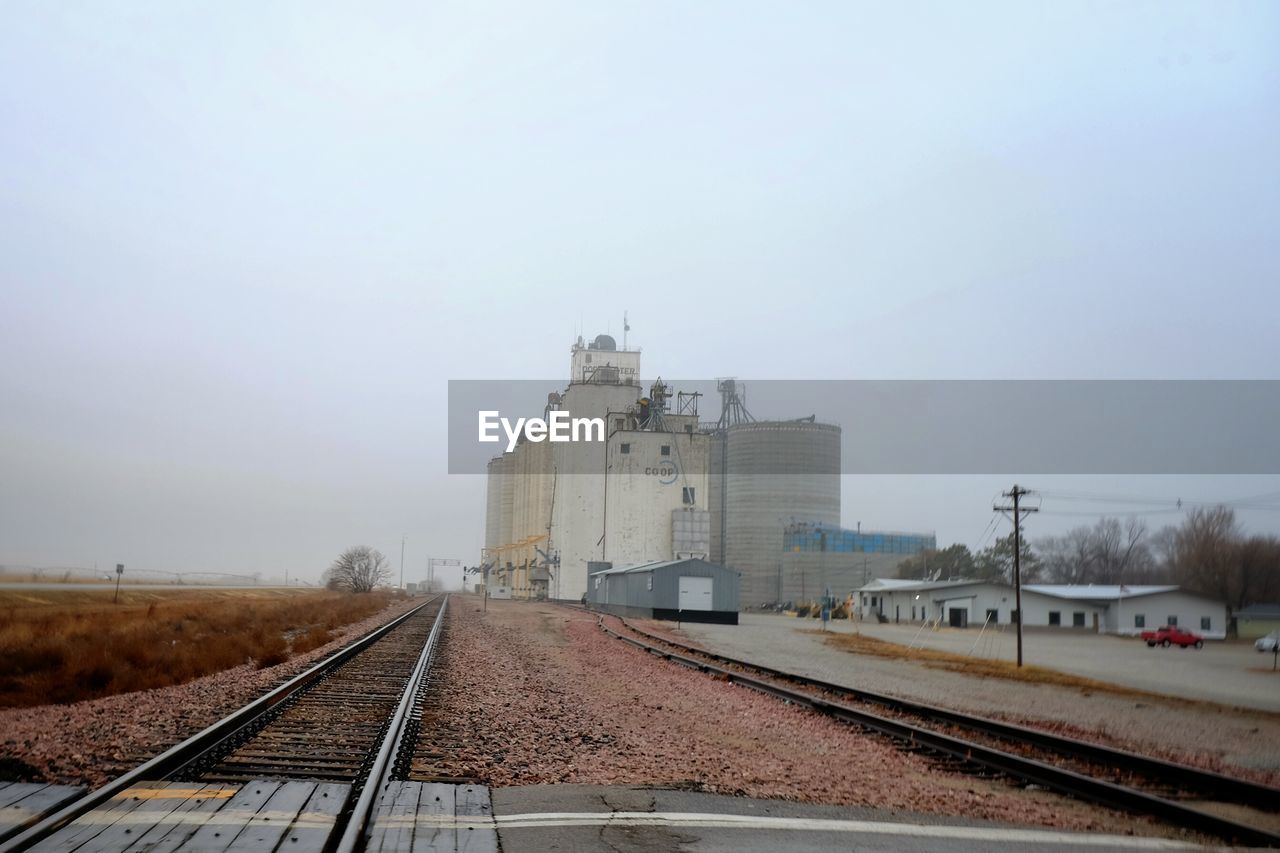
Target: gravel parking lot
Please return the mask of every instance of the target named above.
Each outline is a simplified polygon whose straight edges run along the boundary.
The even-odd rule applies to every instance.
[[[1202,649],[1150,648],[1140,639],[1065,630],[1029,629],[1024,633],[1024,662],[1111,683],[1167,695],[1271,711],[1280,711],[1280,673],[1271,673],[1272,657],[1256,653],[1251,643],[1207,641]],[[1010,661],[1016,660],[1016,630],[988,631],[979,639],[979,629],[920,630],[918,625],[858,623],[856,629],[867,635],[895,643],[923,646],[958,653]],[[846,621],[832,623],[835,630],[848,632],[856,628]]]
[[[852,653],[826,644],[816,621],[773,615],[743,614],[739,626],[684,624],[679,628],[692,642],[726,654],[835,682],[1073,733],[1104,742],[1188,760],[1204,766],[1246,768],[1273,784],[1280,783],[1280,707],[1280,675],[1250,669],[1268,667],[1271,661],[1243,644],[1209,644],[1203,650],[1150,649],[1141,641],[1073,634],[1027,633],[1025,648],[1026,661],[1050,667],[1063,660],[1061,668],[1100,680],[1177,696],[1227,703],[1223,705],[1177,701],[967,675],[906,660]],[[978,640],[978,630],[948,630],[921,635],[929,646],[965,654]],[[859,624],[856,629],[876,638],[908,645],[917,629],[904,626]],[[993,636],[989,654],[1005,654],[1013,660],[1013,636]],[[832,622],[835,631],[853,631],[848,622]],[[674,630],[672,623],[649,623],[666,631]],[[1126,674],[1127,682],[1109,673]],[[1250,703],[1257,708],[1232,708]]]

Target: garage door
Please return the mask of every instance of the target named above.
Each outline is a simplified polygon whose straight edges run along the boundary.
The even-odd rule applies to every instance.
[[[712,595],[713,579],[709,577],[680,576],[679,581],[679,589],[678,606],[680,610],[693,610],[708,611],[712,610]]]

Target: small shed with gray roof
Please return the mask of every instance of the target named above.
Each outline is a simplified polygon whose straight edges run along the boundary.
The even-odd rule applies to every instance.
[[[1253,604],[1238,611],[1236,615],[1238,634],[1241,639],[1256,639],[1276,630],[1280,630],[1280,603],[1259,603]]]
[[[687,622],[738,624],[740,577],[737,571],[696,557],[617,566],[604,562],[588,563],[589,572],[587,600],[591,608],[619,615]]]

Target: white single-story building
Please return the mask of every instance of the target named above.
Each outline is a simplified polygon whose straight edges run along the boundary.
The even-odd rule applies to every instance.
[[[1166,625],[1177,625],[1213,639],[1225,638],[1227,627],[1227,605],[1168,585],[1061,585],[1023,584],[1022,593],[1023,626],[1064,627],[1131,636]],[[883,618],[889,622],[916,623],[935,621],[953,627],[1014,624],[1017,620],[1014,588],[1002,583],[975,580],[917,581],[898,579],[877,579],[857,590],[859,611],[862,618]]]

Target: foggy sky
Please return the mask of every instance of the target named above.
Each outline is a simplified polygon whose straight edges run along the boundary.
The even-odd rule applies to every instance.
[[[483,534],[483,478],[447,476],[444,419],[447,379],[566,377],[572,337],[620,331],[626,308],[645,375],[803,379],[880,378],[1276,378],[1280,199],[1280,7],[1273,3],[361,3],[6,3],[0,6],[0,563],[260,572],[315,577],[345,545],[368,542],[398,561],[404,535],[408,579],[421,578],[428,555],[475,561]],[[1005,478],[858,477],[844,482],[845,523],[937,531],[940,542],[978,543]],[[1031,478],[1022,485],[1213,500],[1280,491],[1276,478],[1092,478]],[[1090,521],[1044,513],[1030,535]],[[1242,512],[1250,529],[1277,530],[1278,512]]]

